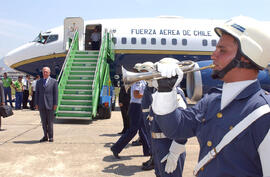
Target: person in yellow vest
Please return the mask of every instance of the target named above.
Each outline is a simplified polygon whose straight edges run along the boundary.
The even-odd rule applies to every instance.
[[[15,103],[15,108],[16,110],[21,109],[22,100],[23,96],[23,89],[22,76],[19,76],[17,81],[14,82],[14,87],[16,92],[15,95],[16,98]]]
[[[2,78],[4,91],[5,105],[7,105],[7,98],[8,96],[8,100],[9,102],[11,107],[13,108],[12,101],[11,87],[9,86],[12,86],[13,82],[12,84],[12,79],[8,77],[6,71],[3,75],[4,78],[3,79]]]

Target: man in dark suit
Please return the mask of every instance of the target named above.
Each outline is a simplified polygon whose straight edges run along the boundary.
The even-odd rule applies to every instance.
[[[4,92],[3,82],[1,80],[0,83],[0,105],[4,105],[5,101]],[[4,130],[2,129],[1,128],[1,121],[2,117],[0,114],[0,131]]]
[[[58,84],[56,80],[50,77],[50,68],[48,67],[43,67],[42,74],[43,72],[43,78],[38,81],[36,85],[35,100],[36,109],[38,109],[40,113],[44,135],[44,137],[39,141],[41,142],[50,141],[48,142],[53,142],[53,121],[55,116],[54,113],[57,107],[58,101]]]
[[[118,134],[124,134],[130,126],[129,123],[130,119],[129,121],[128,111],[130,100],[130,90],[129,88],[127,92],[124,86],[121,86],[119,96],[119,104],[122,116],[123,122],[123,130]]]

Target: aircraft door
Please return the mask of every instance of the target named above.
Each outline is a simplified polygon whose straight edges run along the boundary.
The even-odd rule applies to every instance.
[[[66,17],[64,21],[64,45],[63,45],[65,50],[68,50],[72,41],[74,34],[75,36],[75,31],[78,30],[79,50],[84,50],[84,37],[83,39],[84,33],[84,20],[80,17]]]
[[[92,24],[90,25],[86,25],[85,32],[85,50],[99,50],[100,48],[102,37],[102,26],[99,24]]]

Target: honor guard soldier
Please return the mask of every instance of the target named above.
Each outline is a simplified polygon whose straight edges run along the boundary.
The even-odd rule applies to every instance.
[[[270,30],[263,22],[259,22],[251,18],[240,16],[231,19],[222,26],[214,28],[220,39],[211,57],[215,66],[213,70],[212,77],[224,81],[222,89],[215,88],[211,89],[195,106],[185,109],[177,108],[176,91],[175,85],[178,85],[184,75],[182,71],[176,64],[158,64],[158,70],[161,75],[171,79],[164,79],[158,80],[158,90],[153,97],[153,102],[152,107],[156,117],[155,118],[165,135],[173,139],[182,138],[197,137],[200,147],[199,158],[199,162],[194,171],[195,175],[202,177],[233,176],[242,177],[250,176],[255,177],[270,176],[270,165],[269,161],[270,153],[270,110],[269,106],[270,102],[270,96],[261,87],[257,78],[259,70],[264,69],[270,61]],[[172,87],[167,84],[168,80],[173,83]],[[171,78],[177,74],[177,79]]]
[[[150,132],[152,141],[152,153],[154,161],[155,171],[156,176],[163,177],[181,177],[182,175],[184,164],[186,154],[185,153],[185,147],[186,139],[181,139],[173,140],[165,136],[161,129],[156,121],[155,116],[154,116],[151,108],[152,100],[152,94],[156,90],[157,89],[152,89],[152,92],[147,92],[147,89],[145,89],[144,96],[143,98],[147,97],[147,94],[151,94],[150,97],[148,95],[147,103],[142,102],[142,107],[144,111],[144,105],[147,109],[147,105],[150,112],[148,116],[148,120],[150,123]],[[177,96],[179,107],[186,108],[185,96],[181,88],[177,86]],[[160,59],[159,63],[179,63],[179,61],[175,59],[171,58],[165,58],[161,60]],[[151,80],[153,81],[148,82],[149,87],[157,87],[156,80]]]
[[[145,81],[138,81],[131,86],[131,98],[128,113],[130,120],[130,126],[127,130],[111,148],[111,150],[113,153],[114,157],[118,159],[120,158],[118,154],[122,151],[125,146],[134,138],[138,131],[139,129],[139,135],[141,139],[143,148],[143,152],[144,156],[149,156],[150,154],[149,143],[146,136],[145,129],[143,121],[142,116],[141,102],[145,86]],[[135,71],[137,71],[138,66],[134,66]]]

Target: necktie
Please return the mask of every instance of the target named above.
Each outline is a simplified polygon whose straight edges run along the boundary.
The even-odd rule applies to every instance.
[[[43,82],[43,86],[47,85],[46,84],[46,80],[48,79],[44,79]]]

